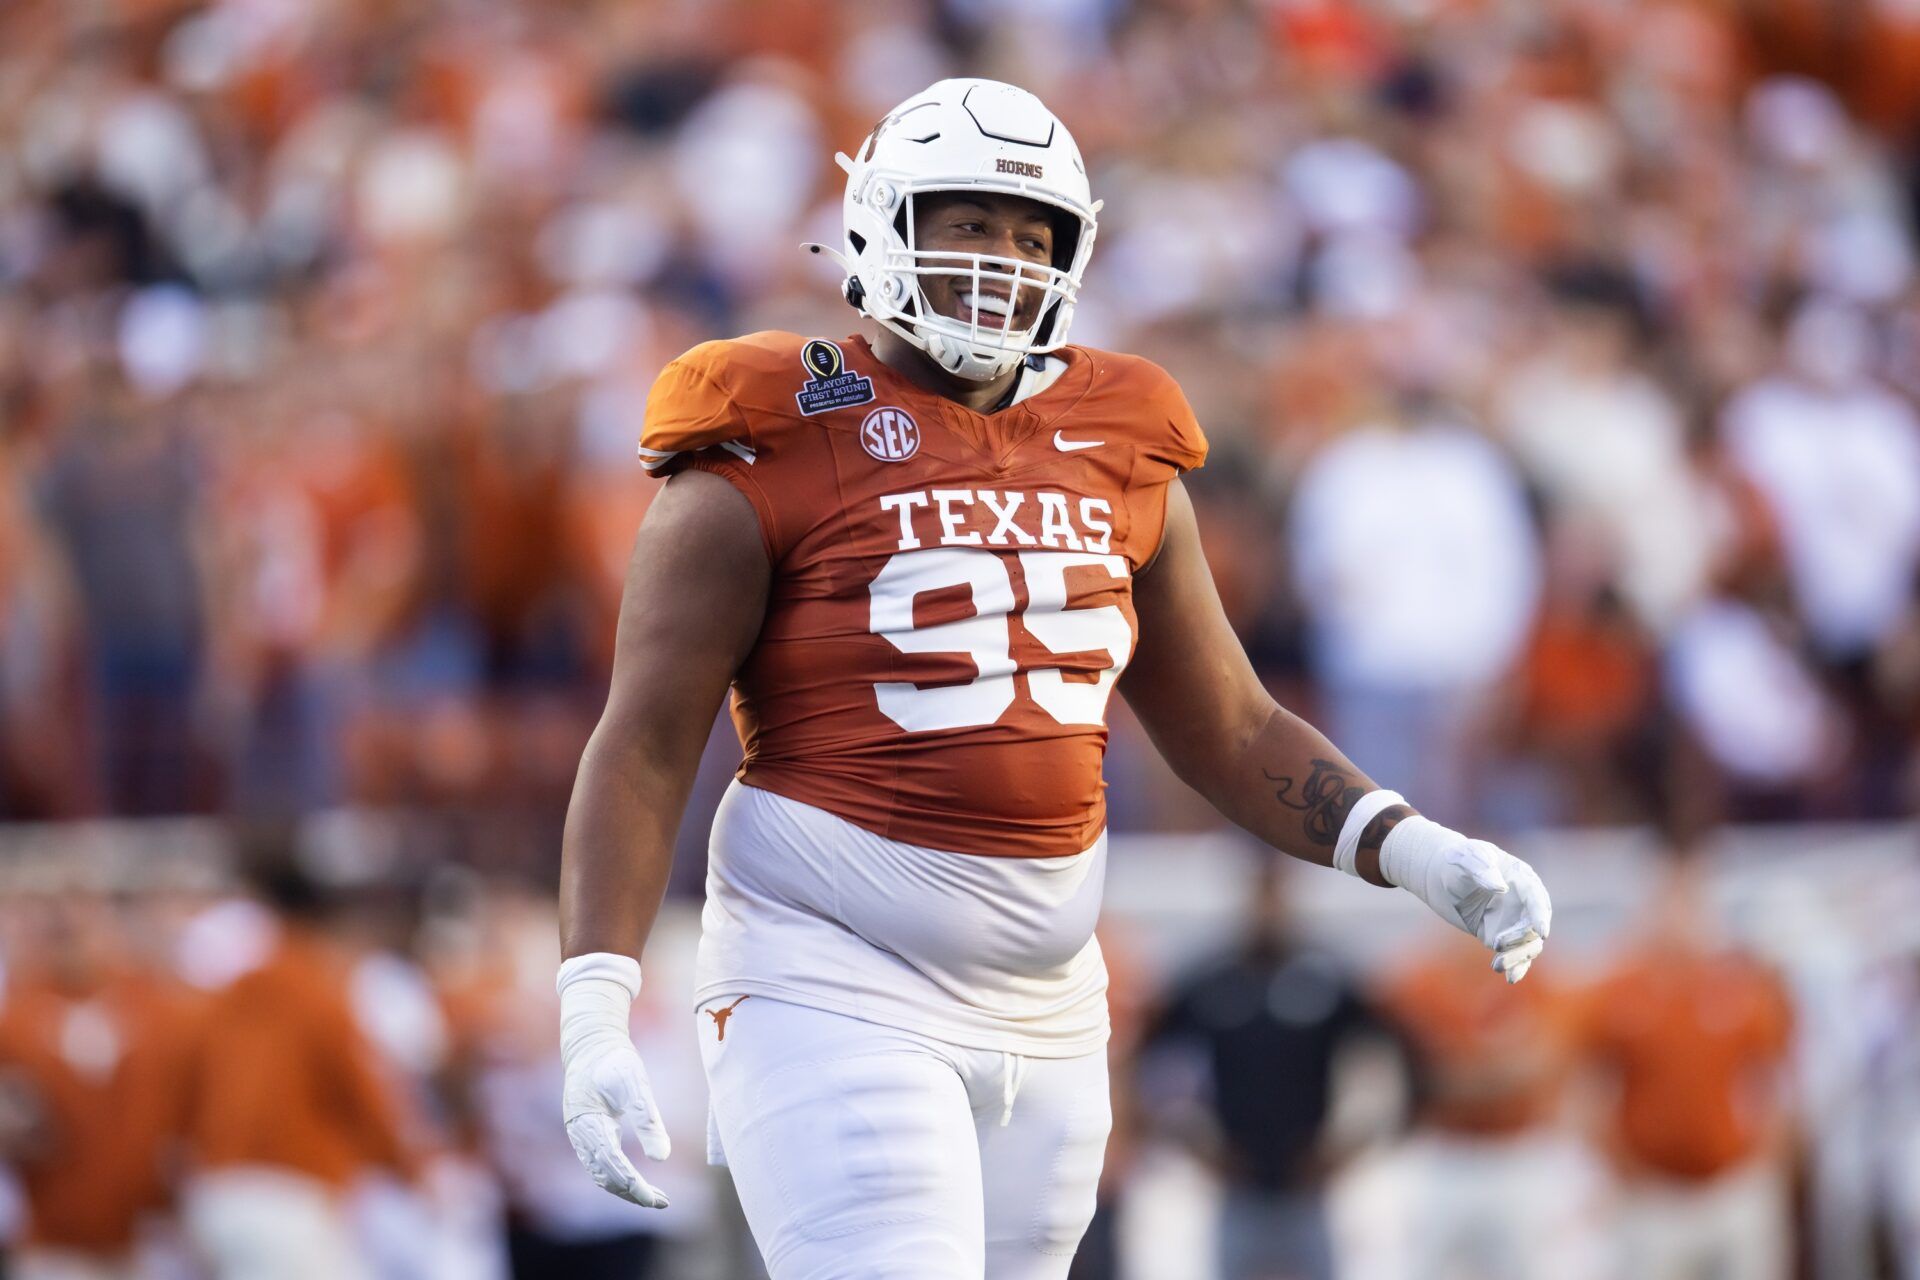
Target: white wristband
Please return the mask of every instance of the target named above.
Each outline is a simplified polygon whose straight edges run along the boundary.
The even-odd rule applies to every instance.
[[[562,1061],[568,1061],[587,1044],[607,1036],[627,1037],[632,1004],[641,987],[640,965],[631,957],[612,953],[591,953],[563,961],[555,981],[560,999]]]
[[[1358,878],[1357,857],[1360,840],[1368,825],[1383,811],[1394,806],[1407,804],[1401,793],[1385,789],[1377,789],[1366,794],[1357,801],[1345,820],[1337,840],[1333,857],[1333,867]]]
[[[578,980],[605,979],[616,982],[627,989],[629,998],[637,998],[642,986],[640,965],[633,957],[617,953],[597,952],[576,956],[566,960],[560,965],[556,980],[556,991],[564,995],[568,987]]]

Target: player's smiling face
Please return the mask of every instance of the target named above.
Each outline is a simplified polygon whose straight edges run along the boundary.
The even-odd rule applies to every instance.
[[[1029,199],[1004,194],[951,192],[920,195],[914,200],[914,244],[921,251],[1008,258],[1044,267],[1053,265],[1055,226],[1045,206]],[[1013,331],[1026,331],[1037,322],[1046,296],[1040,288],[1025,284],[1015,293],[1010,268],[1002,264],[988,264],[982,270],[977,293],[971,273],[953,275],[937,274],[920,276],[921,286],[934,312],[971,324],[977,318],[982,328],[1000,330],[1011,307]]]

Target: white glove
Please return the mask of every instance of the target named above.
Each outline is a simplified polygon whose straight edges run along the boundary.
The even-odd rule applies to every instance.
[[[561,1053],[564,1073],[563,1116],[568,1137],[579,1160],[600,1188],[647,1208],[667,1208],[667,1197],[644,1180],[621,1148],[619,1120],[628,1119],[644,1153],[652,1160],[664,1160],[671,1146],[654,1099],[646,1071],[628,1029],[631,1006],[641,987],[640,965],[631,957],[609,953],[592,953],[568,959],[560,966],[557,982],[561,1003]]]
[[[1491,965],[1512,984],[1520,980],[1543,949],[1551,926],[1551,903],[1546,888],[1530,865],[1488,842],[1471,839],[1416,814],[1399,822],[1387,835],[1381,849],[1381,870],[1387,881],[1411,891],[1443,919],[1470,934],[1496,952]]]
[[[1495,951],[1491,967],[1504,975],[1509,984],[1519,982],[1542,951],[1550,931],[1552,910],[1548,891],[1531,867],[1493,844],[1471,839],[1417,814],[1401,820],[1388,833],[1381,847],[1380,868],[1386,880],[1415,894],[1440,917]],[[1376,791],[1365,797],[1351,810],[1335,852],[1335,864],[1355,875],[1357,842],[1366,825],[1384,809],[1405,802],[1394,792]]]

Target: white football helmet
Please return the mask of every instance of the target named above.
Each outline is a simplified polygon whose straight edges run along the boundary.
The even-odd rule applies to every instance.
[[[1080,152],[1064,125],[1031,92],[984,78],[940,80],[891,111],[865,140],[856,156],[836,155],[848,178],[844,200],[845,254],[836,256],[848,273],[842,289],[852,305],[923,350],[948,372],[970,380],[990,381],[1029,356],[1054,350],[1065,342],[1081,280],[1093,246],[1100,202],[1093,201]],[[1011,257],[921,250],[914,245],[914,198],[925,193],[957,190],[987,191],[1028,198],[1065,213],[1050,267]],[[1011,276],[1015,300],[1021,289],[1039,289],[1044,296],[1034,324],[1025,330],[1012,329],[1016,307],[998,317],[975,310],[970,321],[939,314],[930,306],[921,281],[935,275],[968,276],[977,283],[984,272]]]

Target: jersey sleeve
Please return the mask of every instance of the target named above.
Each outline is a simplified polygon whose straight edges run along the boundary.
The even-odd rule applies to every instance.
[[[696,347],[667,365],[654,382],[646,401],[638,451],[647,473],[662,479],[686,470],[706,471],[725,479],[752,504],[770,561],[779,560],[784,544],[775,505],[754,470],[762,458],[751,423],[728,386],[725,342],[712,342]]]
[[[712,447],[746,460],[754,456],[752,430],[722,382],[721,343],[707,343],[695,348],[668,364],[656,379],[647,397],[638,453],[649,474],[668,475],[683,467],[687,456]]]
[[[1155,363],[1135,357],[1121,366],[1120,391],[1139,407],[1129,411],[1137,415],[1140,453],[1147,459],[1178,474],[1193,470],[1203,465],[1209,447],[1189,401],[1174,378]]]
[[[1157,436],[1155,453],[1160,460],[1180,472],[1195,470],[1204,464],[1208,451],[1208,443],[1188,400],[1176,382],[1168,375],[1156,401],[1157,412],[1164,417],[1164,430]]]

